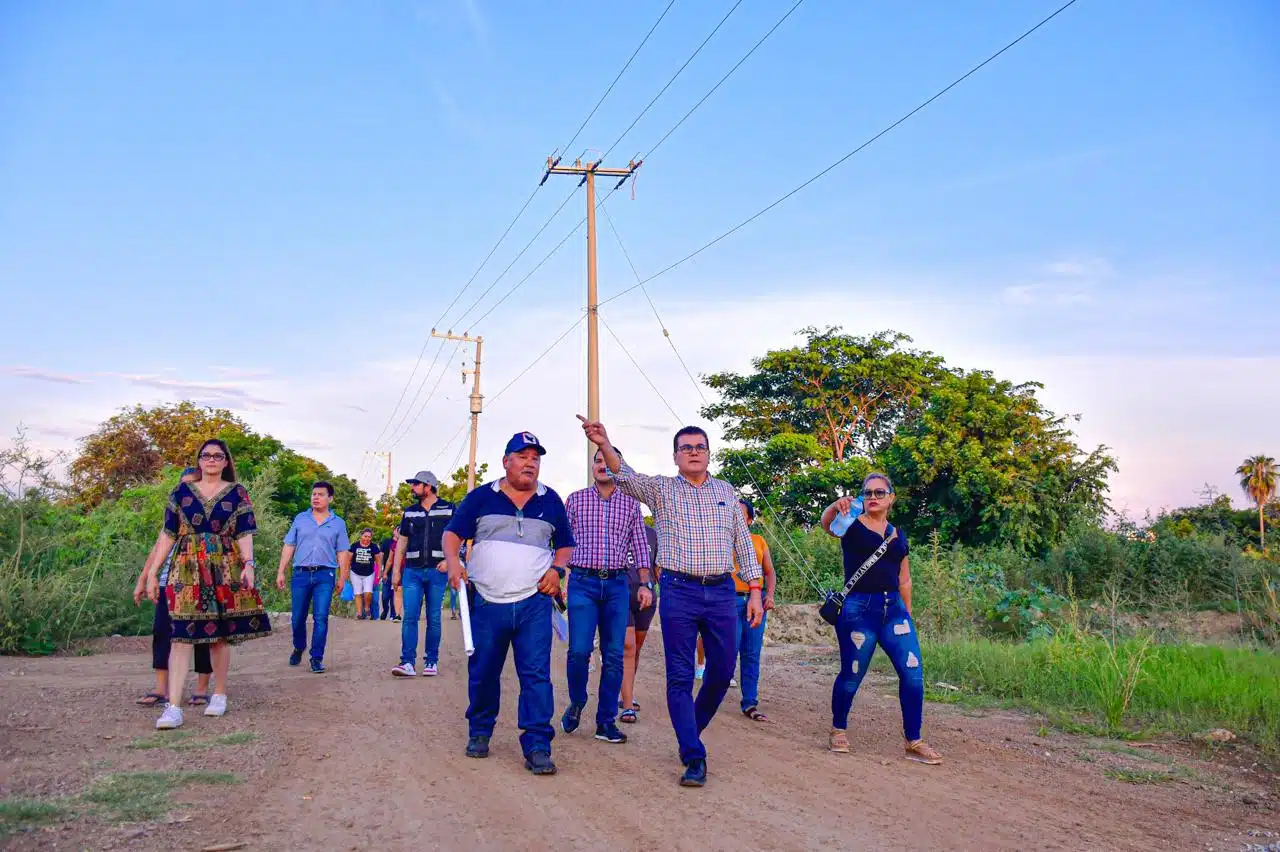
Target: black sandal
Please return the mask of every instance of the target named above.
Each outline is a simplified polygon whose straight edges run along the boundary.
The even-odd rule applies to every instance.
[[[167,702],[167,696],[154,692],[146,694],[140,698],[136,700],[136,704],[146,707],[154,707]]]
[[[204,694],[192,694],[189,699],[188,704],[191,706],[203,706],[208,704],[209,702],[208,696]]]
[[[760,712],[756,706],[752,706],[742,711],[744,716],[753,721],[758,722],[770,722],[769,718],[764,714]]]

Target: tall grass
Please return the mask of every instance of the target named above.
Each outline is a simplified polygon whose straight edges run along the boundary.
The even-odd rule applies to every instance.
[[[51,501],[45,494],[17,492],[0,498],[0,654],[48,654],[82,640],[115,634],[142,635],[150,632],[154,609],[148,600],[136,607],[132,598],[134,584],[160,529],[168,494],[178,474],[171,470],[160,482],[128,490],[121,498],[87,513]],[[288,610],[288,593],[275,590],[274,577],[287,522],[275,513],[266,497],[275,489],[276,471],[269,466],[247,485],[254,500],[258,529],[254,542],[260,584],[267,609]]]
[[[1103,638],[1074,635],[1014,644],[976,637],[926,643],[924,652],[929,681],[940,680],[983,695],[1015,702],[1041,710],[1078,712],[1101,719],[1114,733],[1129,727],[1149,727],[1186,734],[1222,726],[1250,739],[1270,752],[1280,751],[1280,656],[1265,650],[1184,645],[1152,645],[1144,639],[1123,639],[1111,644]]]

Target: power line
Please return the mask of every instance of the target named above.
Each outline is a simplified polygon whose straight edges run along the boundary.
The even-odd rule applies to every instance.
[[[769,37],[785,22],[804,0],[797,0],[788,10],[730,69],[715,85],[697,101],[674,126],[669,129],[649,151],[646,157],[653,153],[744,64]],[[698,54],[733,13],[742,4],[739,0],[720,21],[713,30],[685,62],[610,148],[611,151],[640,120]],[[477,325],[489,315],[536,272],[569,239],[587,222],[585,216],[533,269],[471,325]],[[595,207],[600,211],[604,204],[617,191],[615,186]]]
[[[461,297],[474,282],[528,208],[543,185],[540,183],[535,186],[530,194],[460,290],[456,294],[437,320],[434,326],[439,326]],[[595,114],[655,31],[675,3],[675,0],[671,0],[610,84],[604,93],[581,124],[566,148],[570,147],[590,120]],[[423,345],[397,402],[373,442],[375,446],[380,442],[399,410],[421,364],[431,339],[428,335]],[[444,345],[443,341],[426,373],[429,375]],[[414,401],[409,404],[410,410],[416,402],[416,394]],[[528,246],[516,257],[517,261]],[[539,232],[550,223],[550,219]],[[419,385],[419,391],[426,380]]]
[[[741,4],[744,0],[737,0],[712,31],[695,50],[615,141],[600,159],[606,158],[636,125],[699,54]]]
[[[518,281],[496,302],[484,313],[471,324],[477,325],[491,314],[521,286],[525,283],[571,238],[580,230],[587,220],[585,216],[522,278]],[[618,190],[615,185],[596,205],[596,210],[600,211],[604,203]]]
[[[790,8],[738,61],[699,101],[695,103],[675,125],[653,146],[643,155],[647,160],[704,102],[746,62],[764,42],[770,38],[774,33],[805,0],[797,0]]]
[[[444,377],[449,371],[451,365],[460,352],[462,345],[460,341],[437,377],[435,383],[415,415],[401,431],[398,425],[392,435],[399,434],[386,446],[391,449],[398,445],[410,432],[437,391]],[[404,413],[407,419],[410,408]],[[404,417],[400,423],[404,425]],[[424,385],[427,376],[424,376]]]
[[[805,580],[820,594],[823,590],[810,570],[805,560],[788,536],[780,535],[778,530],[764,514],[759,517],[791,560],[800,570]],[[661,401],[678,421],[682,420],[679,414],[640,365],[620,338],[601,314],[600,319],[609,333]],[[767,496],[745,464],[739,464],[740,469],[745,473],[768,510],[769,515],[775,514]],[[694,385],[705,404],[708,401],[695,380]]]
[[[595,105],[581,124],[568,144],[561,150],[567,154],[580,134],[611,92],[662,21],[674,5],[677,0],[671,0],[640,43],[636,48]]]
[[[451,325],[461,327],[462,320],[476,308],[479,304],[507,274],[554,220],[576,194],[577,189],[575,186],[551,215],[508,265],[466,310]],[[576,230],[576,228],[542,260],[535,269],[541,266]],[[522,279],[521,283],[528,278]],[[500,304],[502,300],[495,304]]]
[[[667,341],[686,374],[696,386],[698,382],[677,348],[671,335],[660,315],[646,287],[641,283],[641,289]],[[641,282],[641,277],[607,209],[603,210],[607,222],[637,282]]]
[[[526,374],[544,358],[578,326],[585,321],[585,313],[571,325],[518,374],[494,395],[489,400],[489,408]]]
[[[672,271],[725,239],[770,211],[823,177],[889,133],[959,85],[967,79],[1024,40],[1075,4],[1078,0],[1069,1],[1026,31],[892,123],[799,185],[754,214],[695,250],[632,286],[600,302],[603,305],[628,293]]]

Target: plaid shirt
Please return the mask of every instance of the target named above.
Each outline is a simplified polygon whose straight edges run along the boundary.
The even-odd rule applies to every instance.
[[[701,486],[695,486],[683,477],[640,475],[624,462],[615,479],[620,490],[645,503],[653,510],[658,541],[658,563],[663,569],[702,577],[733,573],[736,558],[741,568],[739,576],[745,581],[759,580],[763,574],[733,487],[724,480],[710,478]]]
[[[627,569],[633,559],[636,565],[649,566],[650,554],[639,503],[633,498],[617,489],[608,500],[602,498],[597,488],[593,486],[570,494],[564,503],[574,538],[577,543],[569,563],[571,567],[621,570]]]

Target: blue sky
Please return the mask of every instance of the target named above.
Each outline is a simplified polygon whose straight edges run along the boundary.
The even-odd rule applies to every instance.
[[[545,156],[566,143],[666,3],[581,5],[470,2],[27,3],[0,5],[0,283],[14,331],[0,338],[0,426],[24,424],[44,447],[65,448],[120,405],[187,398],[220,404],[376,489],[380,477],[366,451],[393,445],[395,475],[452,463],[466,410],[453,346],[443,350],[421,398],[444,376],[421,415],[378,440],[427,334],[537,182]],[[1280,309],[1280,85],[1280,9],[1268,2],[1082,2],[800,195],[649,287],[674,339],[696,373],[740,367],[804,325],[833,322],[858,333],[897,327],[956,364],[1044,382],[1051,407],[1081,415],[1081,441],[1112,445],[1121,459],[1114,498],[1128,512],[1193,500],[1205,481],[1237,494],[1230,471],[1249,453],[1280,454],[1280,340],[1275,331]],[[646,163],[634,188],[606,205],[642,275],[653,273],[750,215],[869,137],[1060,5],[1042,2],[806,3]],[[480,455],[494,463],[508,434],[530,427],[552,445],[546,478],[563,489],[581,483],[583,446],[572,415],[584,405],[581,327],[485,413]],[[584,286],[582,238],[578,235],[472,331],[486,335],[485,391],[492,396],[580,315]],[[608,148],[733,4],[678,0],[569,152]],[[747,0],[611,154],[610,165],[646,152],[791,5]],[[442,325],[468,327],[576,225],[584,210],[580,193],[468,317],[461,316],[573,189],[572,180],[552,178]],[[603,414],[634,459],[666,467],[665,436],[675,419],[605,332]],[[683,420],[696,419],[697,399],[638,290],[602,311]],[[599,285],[605,297],[635,282],[602,217]]]

